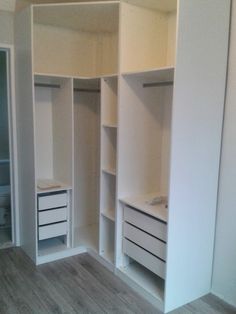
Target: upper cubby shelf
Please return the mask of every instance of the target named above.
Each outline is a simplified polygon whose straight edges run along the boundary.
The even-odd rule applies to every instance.
[[[40,73],[76,77],[97,77],[111,75],[118,72],[118,36],[119,14],[119,2],[86,2],[81,3],[36,5],[33,6],[33,36],[34,58],[34,73]]]

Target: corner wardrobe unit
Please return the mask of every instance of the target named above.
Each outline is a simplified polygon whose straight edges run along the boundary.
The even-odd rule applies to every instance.
[[[166,0],[148,1],[129,0],[120,2],[116,1],[34,5],[16,14],[16,59],[18,135],[21,224],[21,245],[36,265],[87,251],[163,311],[168,312],[211,291],[211,279],[218,178],[226,73],[230,8],[230,1],[212,0],[199,1],[191,0]]]

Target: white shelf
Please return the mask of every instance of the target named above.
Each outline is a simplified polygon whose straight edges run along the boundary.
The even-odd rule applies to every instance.
[[[101,125],[105,128],[110,128],[117,129],[117,124],[108,123],[104,123]]]
[[[113,209],[106,209],[108,210],[103,210],[101,213],[101,215],[114,222],[115,220],[115,210]]]
[[[120,199],[121,202],[125,204],[133,207],[143,212],[163,221],[167,223],[168,219],[168,208],[165,207],[165,204],[151,205],[147,203],[154,198],[160,194],[158,193],[151,193],[153,194],[148,194],[130,197],[122,199]]]
[[[164,67],[162,68],[158,68],[150,70],[147,70],[135,72],[126,72],[122,74],[125,77],[132,77],[138,79],[139,79],[144,82],[154,82],[173,81],[174,79],[174,77],[175,67]]]
[[[58,187],[45,189],[41,189],[37,187],[37,194],[49,193],[52,192],[58,192],[66,190],[72,190],[72,187],[69,185],[62,183],[59,184],[62,186]]]
[[[164,294],[165,284],[164,280],[159,277],[141,265],[136,262],[133,262],[126,267],[120,269],[120,271],[130,278],[133,281],[149,293],[154,297],[158,299],[162,302],[164,302]]]
[[[114,176],[116,176],[116,169],[110,168],[103,168],[102,171],[107,174]]]

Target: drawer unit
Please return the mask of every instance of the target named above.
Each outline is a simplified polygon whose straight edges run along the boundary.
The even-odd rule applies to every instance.
[[[130,240],[140,246],[144,248],[156,256],[164,260],[166,260],[166,245],[165,243],[150,235],[144,232],[125,222],[124,225],[124,237]]]
[[[165,262],[162,261],[156,257],[126,239],[123,239],[123,252],[129,256],[148,269],[162,278],[165,279],[165,269],[166,267]]]
[[[67,220],[67,207],[62,207],[64,208],[60,208],[43,211],[39,211],[38,218],[38,222],[39,226],[49,224],[63,221]]]
[[[124,221],[128,222],[133,225],[158,238],[166,242],[167,238],[167,224],[149,216],[127,206],[125,206],[124,209]]]
[[[61,207],[66,207],[67,205],[67,194],[66,192],[64,193],[59,193],[55,194],[43,195],[38,196],[38,209],[39,211],[49,209]]]
[[[42,226],[38,227],[38,228],[39,236],[38,234],[39,240],[43,240],[59,236],[66,235],[67,233],[67,222],[60,222],[62,223],[50,224],[52,225]]]

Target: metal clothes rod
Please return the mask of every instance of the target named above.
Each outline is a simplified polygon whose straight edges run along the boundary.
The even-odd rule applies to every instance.
[[[61,86],[57,84],[53,84],[39,83],[35,83],[35,87],[39,87],[54,88],[60,88]]]
[[[100,93],[100,89],[96,89],[80,88],[74,88],[74,91],[77,92],[85,92],[96,93]],[[62,87],[58,84],[51,84],[39,83],[35,83],[35,87],[39,87],[54,88],[59,88]]]
[[[162,82],[157,82],[149,83],[145,83],[143,84],[143,88],[154,87],[166,86],[170,86],[173,85],[173,81],[164,81]]]
[[[85,92],[96,93],[100,93],[100,89],[93,89],[79,88],[74,88],[74,91],[77,92]]]

